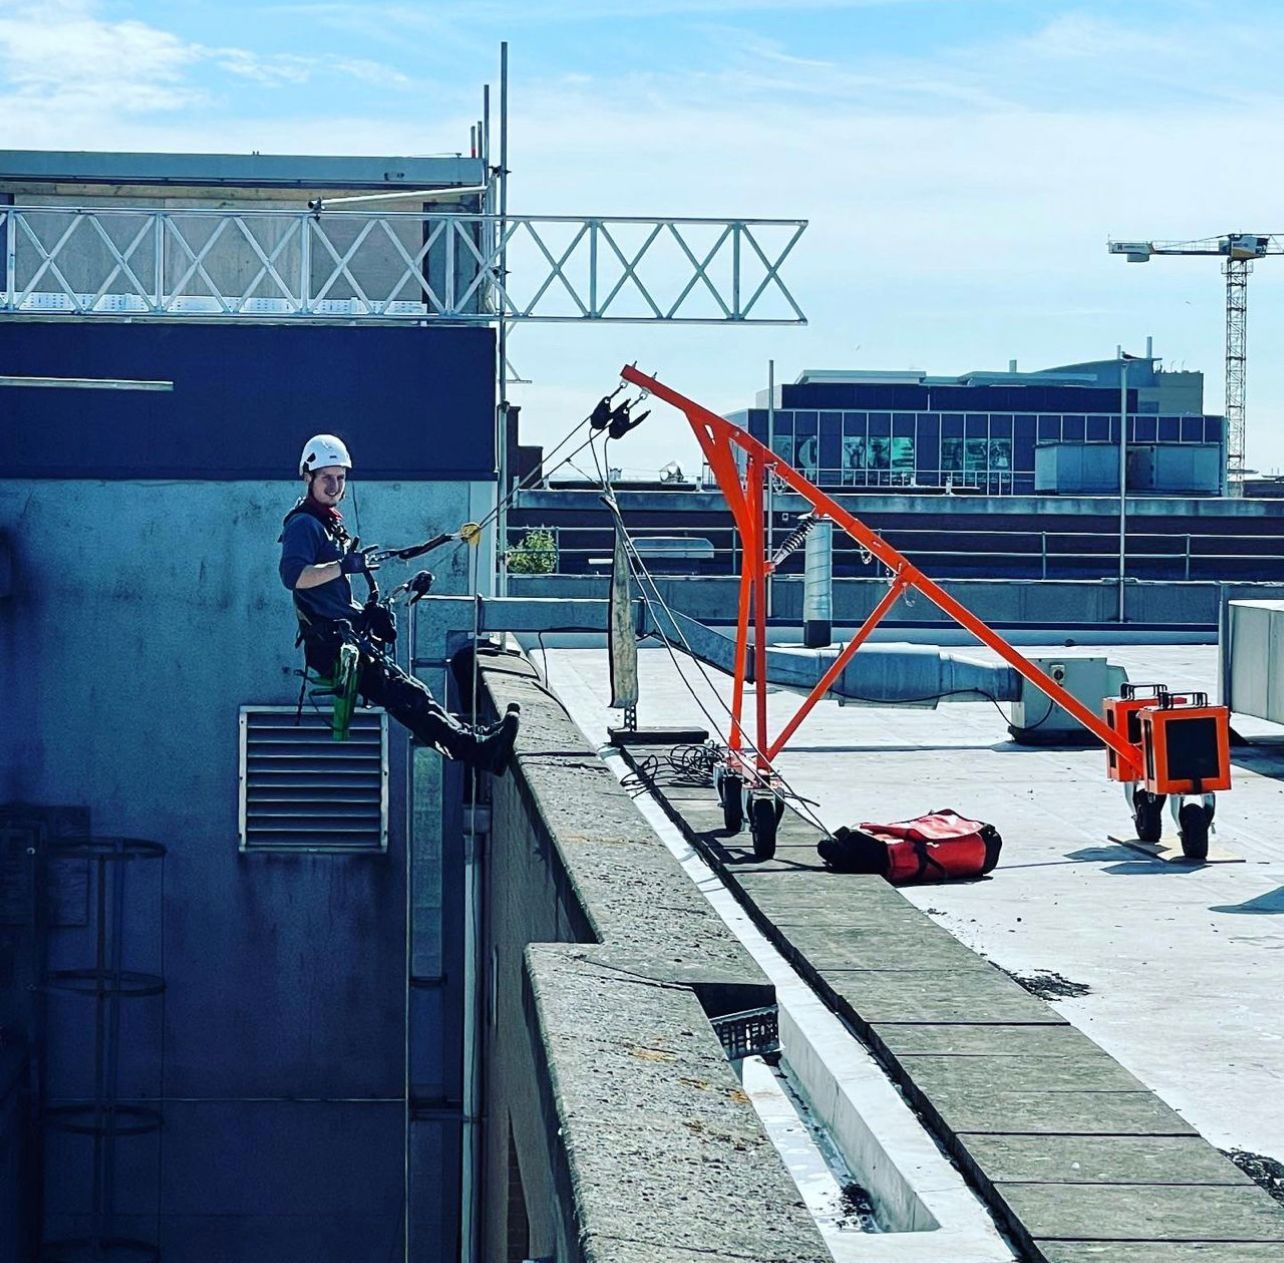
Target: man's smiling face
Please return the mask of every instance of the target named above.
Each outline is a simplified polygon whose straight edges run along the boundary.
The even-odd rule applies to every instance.
[[[317,469],[312,473],[309,488],[310,494],[316,502],[325,507],[334,507],[339,503],[345,493],[347,472],[342,466],[325,466]]]

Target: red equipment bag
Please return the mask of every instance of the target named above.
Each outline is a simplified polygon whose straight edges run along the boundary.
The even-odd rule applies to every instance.
[[[927,883],[981,877],[997,865],[1003,839],[992,825],[963,817],[947,808],[913,819],[889,824],[863,823],[856,829],[841,827],[832,838],[823,839],[816,848],[832,869],[848,872],[877,873],[893,884]]]

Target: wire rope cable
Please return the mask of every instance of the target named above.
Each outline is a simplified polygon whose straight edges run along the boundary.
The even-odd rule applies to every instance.
[[[591,430],[588,438],[551,468],[547,468],[548,463],[586,426],[592,425],[593,414],[589,414],[574,426],[569,431],[547,455],[541,457],[540,466],[518,481],[476,525],[480,531],[493,523],[504,509],[510,506],[517,495],[524,490],[530,490],[536,481],[544,481],[568,464],[588,480],[592,480],[573,464],[575,457],[593,444],[598,432]],[[647,397],[645,391],[639,398]],[[465,542],[456,539],[455,543]]]
[[[720,721],[711,713],[692,686],[678,659],[672,643],[654,616],[651,596],[660,605],[682,644],[684,651],[695,665],[706,685],[730,720],[740,726],[733,712],[718,692],[703,663],[695,653],[636,548],[626,525],[594,443],[590,448],[603,490],[603,498],[619,529],[625,544],[625,554],[645,605],[683,685],[691,695],[706,720],[716,732]],[[800,804],[809,803],[770,762],[766,755],[741,731],[748,750],[766,763],[783,792],[771,787],[783,804],[806,823],[818,829],[826,837],[832,836],[830,831],[815,813]],[[766,681],[758,681],[760,688]],[[651,595],[646,591],[649,583]]]

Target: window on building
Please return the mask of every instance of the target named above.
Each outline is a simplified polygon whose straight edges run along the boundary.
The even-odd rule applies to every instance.
[[[941,438],[941,464],[942,472],[963,471],[963,440],[959,438]]]
[[[787,410],[775,412],[769,444],[775,453],[792,465],[794,461],[794,412]]]
[[[861,477],[866,469],[866,438],[862,435],[844,435],[842,442],[842,482],[851,485],[857,485],[864,480]]]

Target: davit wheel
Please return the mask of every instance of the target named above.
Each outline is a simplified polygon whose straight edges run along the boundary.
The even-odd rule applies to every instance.
[[[750,823],[754,846],[755,860],[768,860],[774,856],[776,848],[777,830],[780,814],[777,808],[777,800],[772,796],[756,796],[752,801]]]
[[[1181,808],[1179,814],[1179,830],[1183,853],[1188,859],[1203,860],[1207,859],[1210,819],[1209,812],[1199,803],[1186,803]]]
[[[727,773],[720,779],[719,790],[723,811],[724,828],[728,833],[735,834],[739,833],[743,827],[744,815],[742,797],[743,779],[736,773]]]

